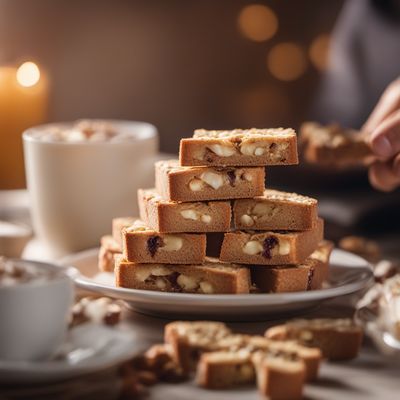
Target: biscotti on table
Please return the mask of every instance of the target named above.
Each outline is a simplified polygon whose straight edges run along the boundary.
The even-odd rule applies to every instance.
[[[273,129],[254,129],[214,130],[208,130],[200,129],[195,131],[192,138],[185,138],[181,140],[180,147],[180,164],[183,166],[257,166],[280,165],[289,165],[298,163],[297,149],[297,138],[294,130],[281,128]]]

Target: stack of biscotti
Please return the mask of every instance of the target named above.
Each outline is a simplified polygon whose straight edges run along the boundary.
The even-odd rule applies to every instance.
[[[323,241],[323,221],[317,216],[317,200],[308,197],[265,188],[265,167],[275,165],[290,165],[298,163],[296,132],[291,129],[278,128],[223,131],[196,130],[192,138],[181,139],[179,160],[160,161],[156,163],[155,189],[140,189],[138,193],[140,218],[118,218],[113,221],[113,236],[103,237],[99,263],[102,270],[111,270],[114,261],[117,286],[137,289],[210,294],[296,291],[318,289],[327,276],[329,255],[331,250],[331,244]],[[207,233],[219,232],[224,234],[219,259],[206,256]]]

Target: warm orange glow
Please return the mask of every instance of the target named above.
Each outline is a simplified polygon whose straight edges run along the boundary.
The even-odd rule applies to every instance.
[[[301,47],[293,43],[288,42],[278,44],[271,49],[267,57],[267,65],[272,75],[279,80],[290,81],[298,79],[305,71],[307,67],[307,62],[305,54]]]
[[[40,78],[40,71],[38,67],[35,63],[31,62],[25,62],[17,69],[17,73],[16,74],[17,80],[20,85],[25,87],[29,87],[33,86],[37,84]]]
[[[247,38],[254,41],[259,42],[265,41],[274,36],[278,28],[278,20],[275,13],[267,6],[259,4],[254,4],[246,6],[242,9],[239,15],[238,20],[239,27],[243,35]]]
[[[311,61],[316,68],[323,71],[327,68],[328,59],[329,53],[330,40],[330,36],[326,34],[321,34],[314,39],[309,49],[309,56]]]

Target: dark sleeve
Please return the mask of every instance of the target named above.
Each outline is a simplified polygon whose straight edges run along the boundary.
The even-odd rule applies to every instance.
[[[363,57],[360,36],[362,32],[362,18],[366,1],[347,1],[340,14],[332,35],[330,54],[328,64],[328,69],[322,77],[321,83],[316,95],[312,111],[312,118],[323,123],[338,122],[345,126],[357,128],[362,124],[361,118],[363,107]]]

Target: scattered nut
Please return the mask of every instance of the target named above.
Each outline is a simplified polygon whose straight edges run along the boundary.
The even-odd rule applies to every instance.
[[[260,242],[253,240],[252,241],[248,241],[242,249],[245,254],[251,255],[255,255],[263,252],[263,246]]]
[[[216,190],[220,188],[224,184],[224,180],[222,175],[211,171],[207,171],[207,172],[202,173],[200,177],[202,181],[203,181]]]
[[[199,179],[195,178],[189,182],[189,186],[190,190],[195,191],[201,191],[203,189],[204,185],[203,181]]]

